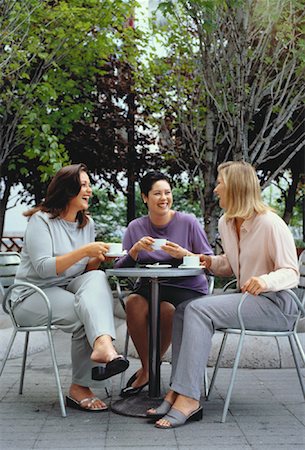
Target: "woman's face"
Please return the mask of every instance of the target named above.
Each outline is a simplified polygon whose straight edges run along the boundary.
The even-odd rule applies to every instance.
[[[151,189],[148,193],[148,197],[142,194],[143,200],[147,205],[149,213],[163,215],[168,213],[172,207],[173,201],[172,193],[171,188],[168,182],[164,180],[159,180],[153,184]]]
[[[214,193],[218,196],[219,202],[219,204],[221,208],[226,209],[226,187],[222,178],[221,175],[218,175],[216,187],[215,186]]]
[[[73,208],[76,212],[84,210],[87,210],[89,206],[89,199],[92,195],[92,190],[89,178],[87,173],[83,171],[80,174],[80,182],[81,186],[78,195],[71,199],[68,206],[69,208]]]

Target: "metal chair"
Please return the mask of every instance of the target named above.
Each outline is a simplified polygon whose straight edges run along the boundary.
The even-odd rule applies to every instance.
[[[229,406],[238,366],[245,336],[247,335],[254,336],[277,337],[287,337],[289,341],[298,376],[304,398],[305,400],[305,386],[302,377],[300,365],[297,356],[295,345],[296,345],[304,365],[305,365],[305,354],[298,336],[297,333],[298,324],[302,316],[305,317],[305,251],[303,251],[299,258],[300,276],[299,286],[293,291],[289,289],[289,293],[297,305],[299,311],[293,329],[289,331],[272,331],[250,330],[245,328],[242,312],[243,305],[247,300],[248,294],[246,293],[242,295],[238,308],[238,316],[240,324],[240,328],[226,328],[216,330],[224,333],[223,339],[220,348],[213,373],[208,394],[208,399],[212,391],[217,374],[220,362],[225,346],[229,334],[236,334],[240,335],[233,366],[222,415],[222,423],[225,422]]]
[[[124,311],[125,311],[125,300],[129,294],[129,292],[133,290],[135,285],[135,279],[125,278],[124,280],[116,279],[116,288],[118,296],[119,301]],[[212,274],[206,273],[206,275],[208,282],[208,295],[212,295],[214,288],[214,277]],[[126,357],[128,356],[129,336],[128,329],[126,329],[126,333],[124,347],[124,356]],[[204,374],[204,385],[205,395],[207,398],[208,392],[208,382],[207,367]],[[125,372],[122,372],[121,376],[120,385],[120,390],[123,387],[125,379]]]
[[[52,323],[52,309],[48,298],[44,292],[41,289],[34,285],[26,282],[14,283],[14,279],[20,260],[20,255],[17,253],[10,253],[0,252],[0,273],[1,291],[3,295],[3,301],[2,306],[5,313],[9,314],[13,325],[13,331],[0,368],[0,376],[1,376],[14,342],[16,336],[19,331],[25,333],[25,338],[19,390],[19,394],[22,394],[23,388],[29,337],[30,332],[45,331],[47,334],[55,376],[59,399],[62,417],[66,417],[66,412],[57,363],[52,333],[56,328]],[[11,292],[18,286],[27,286],[40,294],[46,306],[47,312],[47,321],[46,325],[38,326],[23,326],[19,324],[14,316],[14,312],[10,300]]]

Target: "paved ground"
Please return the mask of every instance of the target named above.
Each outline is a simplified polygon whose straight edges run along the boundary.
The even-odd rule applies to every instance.
[[[0,381],[0,450],[51,449],[141,449],[145,450],[162,448],[168,450],[174,449],[185,450],[191,449],[232,450],[305,450],[305,406],[296,374],[294,369],[240,369],[238,375],[238,381],[234,391],[228,416],[225,425],[220,422],[223,404],[223,398],[226,390],[230,369],[220,369],[214,393],[209,402],[203,402],[204,410],[203,420],[174,430],[158,430],[145,419],[120,416],[110,411],[99,414],[93,414],[69,409],[67,418],[61,418],[56,389],[48,349],[29,357],[30,366],[26,372],[24,391],[22,396],[18,395],[18,384],[20,369],[20,358],[9,360]],[[55,342],[63,387],[66,393],[70,383],[70,351],[69,336],[57,331],[55,338]],[[119,398],[119,377],[117,376],[110,387],[112,398],[106,399],[109,404]],[[167,389],[170,371],[170,364],[162,364],[162,388]],[[133,359],[127,375],[131,375],[139,363]],[[97,388],[96,393],[105,398],[105,389]]]

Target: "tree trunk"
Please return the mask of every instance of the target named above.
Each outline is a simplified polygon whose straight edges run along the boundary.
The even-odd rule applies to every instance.
[[[204,183],[205,209],[203,212],[204,216],[205,228],[210,244],[214,245],[218,231],[219,208],[214,195],[214,190],[216,183],[217,157],[218,152],[216,150],[214,144],[214,133],[215,135],[214,125],[216,118],[215,112],[211,100],[208,98],[208,104],[206,122],[206,145],[204,171]]]
[[[0,204],[0,238],[1,240],[3,236],[4,226],[5,217],[7,206],[8,201],[12,184],[10,180],[8,179],[3,179],[3,183],[5,183],[5,187],[2,198],[1,197]]]
[[[301,172],[302,172],[302,168],[300,164],[295,164],[291,167],[292,177],[292,182],[290,186],[289,185],[288,193],[285,199],[285,207],[283,215],[283,220],[288,224],[289,224],[293,213],[293,209],[296,203],[296,194]]]

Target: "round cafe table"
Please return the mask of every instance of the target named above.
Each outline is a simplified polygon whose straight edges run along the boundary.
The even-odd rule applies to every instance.
[[[114,276],[120,278],[124,277],[145,278],[149,278],[151,285],[151,301],[149,304],[149,388],[148,392],[142,392],[135,396],[121,399],[112,404],[111,409],[116,413],[129,416],[142,417],[146,417],[146,409],[160,405],[161,400],[160,395],[160,323],[159,280],[168,278],[194,276],[202,274],[205,270],[202,268],[164,268],[156,266],[152,268],[139,267],[131,268],[108,269],[105,271],[107,276]]]

